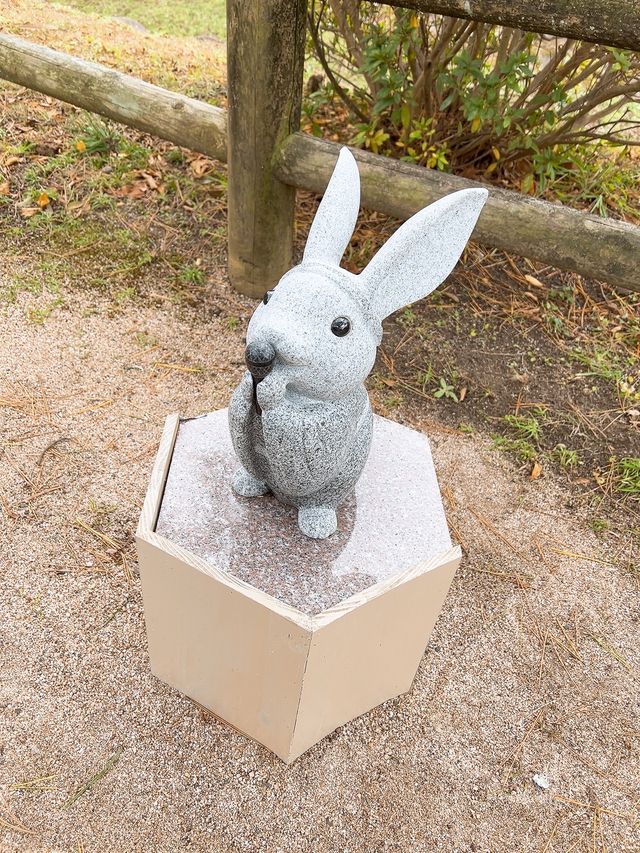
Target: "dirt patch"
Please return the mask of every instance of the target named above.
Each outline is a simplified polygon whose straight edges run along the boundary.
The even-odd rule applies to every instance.
[[[4,308],[1,350],[2,461],[0,468],[3,674],[0,772],[4,850],[121,849],[154,850],[515,850],[588,848],[637,850],[638,577],[632,565],[629,536],[611,532],[602,541],[588,528],[572,494],[550,477],[532,482],[480,437],[456,433],[433,417],[442,410],[406,410],[404,419],[430,433],[451,528],[466,553],[412,691],[338,730],[289,768],[155,679],[149,669],[132,537],[164,416],[174,410],[193,415],[224,405],[241,371],[242,329],[230,329],[225,319],[166,302],[162,308],[127,303],[115,311],[111,301],[76,292],[41,324],[28,320],[26,293]],[[21,269],[5,254],[4,285]],[[216,286],[218,300],[237,300],[224,282]],[[547,791],[535,785],[534,774],[548,778]],[[167,290],[171,276],[156,285]]]
[[[535,278],[521,259],[515,275],[507,264],[496,264],[490,271],[485,253],[470,250],[467,264],[436,294],[404,312],[389,324],[378,367],[377,385],[388,408],[420,405],[435,413],[448,424],[464,432],[473,429],[494,436],[495,449],[509,453],[529,470],[554,467],[588,490],[596,488],[613,459],[637,455],[640,444],[639,301],[634,297],[619,299],[596,284],[557,272]],[[532,288],[525,276],[538,283]]]

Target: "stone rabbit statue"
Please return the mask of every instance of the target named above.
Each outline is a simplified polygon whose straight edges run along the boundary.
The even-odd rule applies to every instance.
[[[343,148],[310,230],[302,262],[284,275],[274,290],[267,292],[248,324],[245,356],[248,369],[232,397],[229,409],[230,432],[235,450],[242,466],[235,474],[233,489],[240,496],[253,497],[271,492],[282,501],[298,508],[298,524],[305,536],[321,539],[330,536],[337,528],[336,509],[353,488],[365,464],[372,436],[372,413],[364,382],[373,366],[382,335],[382,320],[393,312],[429,294],[450,274],[468,241],[488,194],[482,187],[454,192],[420,211],[399,228],[358,276],[338,266],[356,224],[360,198],[358,165],[348,148]]]

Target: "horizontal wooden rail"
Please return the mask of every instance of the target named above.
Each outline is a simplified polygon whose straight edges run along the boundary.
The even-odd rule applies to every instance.
[[[449,16],[501,25],[528,31],[587,41],[604,45],[640,51],[640,0],[533,0],[449,0],[394,0],[387,5],[406,7],[425,13],[433,12]]]
[[[0,34],[0,77],[141,130],[223,161],[227,159],[226,112],[219,108],[169,91],[96,63],[82,60],[61,52],[5,34]]]
[[[190,99],[101,66],[6,35],[0,35],[0,78],[4,78],[226,162],[227,129],[225,111],[205,103]],[[473,236],[480,242],[622,287],[640,290],[640,228],[617,220],[603,218],[510,191],[490,188],[490,194]],[[363,206],[404,220],[425,205],[454,190],[477,185],[474,181],[360,151],[354,151],[361,168]],[[325,189],[340,146],[296,132],[287,138],[274,159],[275,176],[285,184],[321,193]]]
[[[640,228],[615,219],[607,219],[558,204],[554,204],[510,191],[488,187],[490,194],[474,232],[474,240],[566,270],[577,271],[586,277],[603,280],[620,287],[640,290]],[[354,149],[361,176],[363,206],[405,220],[426,205],[453,191],[482,185],[471,180]],[[275,173],[283,182],[319,193],[324,191],[338,154],[340,145],[297,132],[286,140],[274,165]]]

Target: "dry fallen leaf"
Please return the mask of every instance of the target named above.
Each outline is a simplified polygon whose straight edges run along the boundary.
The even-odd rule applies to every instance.
[[[537,279],[533,275],[525,274],[524,278],[531,286],[540,288],[544,288],[544,284]]]
[[[536,480],[541,477],[542,471],[542,465],[537,461],[535,461],[532,468],[530,476],[531,480]]]
[[[24,218],[30,218],[35,214],[40,212],[40,207],[29,207],[25,208],[20,208],[20,215]]]
[[[195,177],[202,177],[208,172],[212,170],[213,166],[212,162],[210,160],[202,158],[198,158],[190,163],[191,170]]]
[[[10,185],[8,181],[4,181],[6,182],[0,183],[0,195],[5,195],[5,196],[10,194]]]
[[[140,199],[147,193],[148,187],[145,181],[136,181],[135,183],[124,186],[116,190],[114,194],[119,197],[134,199]]]
[[[140,171],[140,176],[145,182],[150,189],[158,189],[158,183],[153,175],[144,171]]]
[[[459,393],[459,402],[463,402],[467,394],[467,387],[465,386],[466,387],[462,387]]]

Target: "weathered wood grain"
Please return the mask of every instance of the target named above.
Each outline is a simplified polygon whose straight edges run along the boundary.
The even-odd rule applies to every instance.
[[[474,239],[481,243],[508,251],[623,288],[640,290],[640,228],[618,220],[604,218],[558,204],[554,204],[510,191],[489,187],[490,194],[474,232]],[[407,219],[421,208],[452,191],[482,185],[477,182],[354,149],[361,176],[363,206],[402,219]],[[287,139],[280,150],[275,166],[276,174],[290,185],[320,193],[325,189],[340,149],[338,144],[297,133]]]
[[[10,81],[146,132],[226,162],[227,151],[226,112],[209,104],[177,94],[99,64],[82,60],[61,52],[5,34],[0,34],[0,77]]]
[[[534,2],[527,0],[394,0],[389,5],[411,8],[424,13],[432,12],[454,17],[491,23],[533,32],[548,34],[634,50],[640,50],[640,3],[636,0],[538,0]]]
[[[294,132],[279,145],[287,127],[296,127],[298,117],[294,94],[287,100],[294,114],[280,114],[280,125],[268,124],[263,101],[261,123],[251,111],[244,119],[237,115],[236,141],[240,149],[230,190],[230,216],[235,224],[230,230],[231,257],[236,258],[233,279],[237,288],[258,297],[290,266],[294,187],[324,192],[340,146]],[[224,161],[227,153],[226,111],[168,91],[92,62],[85,61],[0,33],[0,78],[7,79]],[[640,290],[640,228],[617,220],[603,218],[508,191],[490,188],[490,196],[474,234],[478,241],[621,287]],[[363,189],[363,205],[405,220],[423,206],[456,189],[477,185],[473,181],[355,150],[360,165]],[[250,152],[262,156],[261,167],[250,168]],[[260,140],[259,127],[269,127],[270,140]],[[242,139],[243,128],[249,136],[246,147]]]
[[[228,106],[228,158],[229,170],[228,213],[228,263],[230,279],[235,288],[248,295],[258,297],[275,284],[292,262],[295,189],[278,181],[272,171],[272,160],[281,141],[299,127],[306,24],[306,0],[229,0],[227,4]]]

